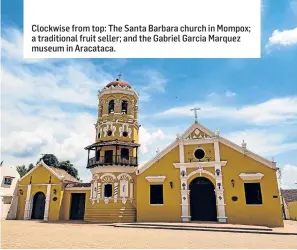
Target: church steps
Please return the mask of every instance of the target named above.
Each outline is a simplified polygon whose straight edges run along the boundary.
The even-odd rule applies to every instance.
[[[100,208],[88,208],[86,209],[85,218],[86,221],[95,222],[119,223],[131,223],[136,221],[136,210],[134,207],[130,206],[128,208],[124,207],[113,207],[111,208],[107,206],[108,207]]]

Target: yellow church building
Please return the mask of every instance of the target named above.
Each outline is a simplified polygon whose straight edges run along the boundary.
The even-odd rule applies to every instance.
[[[95,125],[95,143],[84,148],[88,151],[87,168],[92,172],[92,180],[88,183],[81,183],[63,170],[47,166],[43,161],[20,179],[17,192],[18,202],[17,219],[70,220],[83,220],[93,222],[170,222],[215,221],[222,223],[260,225],[275,227],[283,226],[283,220],[276,171],[276,164],[248,150],[245,143],[238,145],[220,136],[219,132],[214,133],[196,121],[183,134],[177,135],[176,140],[143,166],[138,167],[138,134],[140,126],[138,122],[138,95],[132,87],[126,82],[118,79],[109,83],[99,92],[98,119]]]

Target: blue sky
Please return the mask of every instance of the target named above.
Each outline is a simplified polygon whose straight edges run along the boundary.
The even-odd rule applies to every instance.
[[[3,0],[1,4],[1,47],[2,73],[1,77],[2,145],[2,160],[9,165],[36,163],[41,153],[55,153],[60,160],[70,159],[79,170],[84,181],[88,181],[90,176],[85,167],[87,155],[83,148],[94,141],[95,131],[93,125],[96,121],[97,91],[110,81],[115,79],[118,72],[122,72],[124,80],[128,81],[140,94],[140,116],[141,162],[144,163],[156,154],[156,150],[162,149],[192,124],[194,119],[189,109],[195,106],[200,107],[199,122],[213,131],[220,129],[221,135],[239,144],[244,138],[249,149],[269,159],[274,158],[279,167],[283,169],[283,186],[294,188],[297,180],[297,0],[262,0],[262,59],[91,59],[23,60],[22,55],[23,3],[18,0],[11,1]]]

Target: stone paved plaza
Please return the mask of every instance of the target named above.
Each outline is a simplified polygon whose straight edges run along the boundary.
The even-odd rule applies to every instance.
[[[114,228],[116,227],[93,224],[58,222],[52,223],[48,223],[37,221],[2,221],[2,248],[98,248],[297,248],[297,236],[293,235],[276,235],[256,234],[217,232],[189,231],[154,229]]]

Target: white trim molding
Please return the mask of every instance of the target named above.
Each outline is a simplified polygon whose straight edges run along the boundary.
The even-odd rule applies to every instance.
[[[49,184],[47,185],[46,198],[45,205],[44,216],[44,220],[47,221],[48,221],[50,204],[51,192],[51,184]]]
[[[202,170],[196,170],[190,173],[187,177],[187,179],[188,179],[197,174],[200,174],[201,176],[202,173],[207,175],[211,177],[215,180],[215,175],[209,171],[201,169]]]
[[[129,174],[125,173],[122,173],[118,175],[117,178],[119,181],[121,178],[122,177],[127,177],[129,181],[133,179],[132,178]]]
[[[100,178],[102,181],[104,177],[110,177],[114,180],[116,180],[116,176],[114,174],[110,173],[107,173],[103,174]]]
[[[153,183],[160,183],[162,182],[163,184],[164,180],[165,182],[166,176],[149,176],[145,177],[148,182]]]
[[[196,161],[198,162],[184,163],[173,163],[174,167],[177,168],[185,167],[186,168],[196,168],[203,167],[201,168],[208,167],[214,167],[217,165],[215,164],[220,164],[220,166],[225,166],[227,165],[227,161],[220,161],[218,162],[214,161],[204,162],[200,162]]]
[[[32,201],[30,195],[31,197],[31,185],[28,185],[27,190],[25,204],[24,219],[25,220],[27,220],[31,218],[30,211],[32,211]]]
[[[214,142],[214,138],[204,138],[200,139],[184,139],[184,145],[194,145],[199,144],[197,145],[206,144],[212,144]]]
[[[91,190],[91,187],[66,187],[65,190],[69,190],[70,192],[70,190],[75,191],[82,191]]]
[[[242,173],[238,176],[243,180],[249,181],[256,180],[261,180],[263,178],[264,174],[260,173]]]

